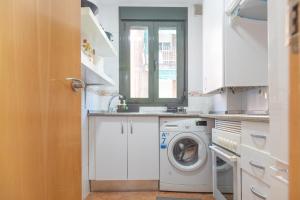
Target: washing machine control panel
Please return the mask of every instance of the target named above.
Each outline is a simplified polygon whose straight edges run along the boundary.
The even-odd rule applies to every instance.
[[[200,121],[195,121],[195,125],[198,126],[207,126],[207,121],[203,121],[199,120]]]

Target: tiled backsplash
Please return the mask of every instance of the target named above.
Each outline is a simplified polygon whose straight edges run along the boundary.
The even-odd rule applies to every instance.
[[[108,106],[108,103],[110,99],[113,95],[118,94],[118,91],[114,89],[115,88],[110,89],[106,87],[100,87],[91,87],[87,89],[87,109],[93,110],[97,110],[106,111]],[[189,94],[188,100],[189,102],[189,106],[187,107],[187,111],[198,111],[204,113],[208,113],[212,106],[211,97],[204,97],[202,96],[200,91],[190,91]],[[141,107],[140,109],[142,112],[146,112],[165,111],[167,107]],[[118,103],[118,98],[116,98],[112,103],[112,107],[115,107]]]

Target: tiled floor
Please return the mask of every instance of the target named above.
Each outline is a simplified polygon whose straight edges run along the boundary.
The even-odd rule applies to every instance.
[[[199,193],[184,193],[164,192],[93,192],[95,193],[91,193],[87,199],[88,200],[156,200],[156,196],[164,197],[185,198],[189,198],[197,200],[214,200],[212,194],[206,193],[201,194]]]

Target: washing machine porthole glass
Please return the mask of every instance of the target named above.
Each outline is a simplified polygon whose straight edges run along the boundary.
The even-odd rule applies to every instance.
[[[194,140],[190,138],[183,138],[176,142],[173,149],[173,155],[176,161],[180,164],[186,166],[190,166],[195,164],[198,160],[198,150],[199,146],[197,142]]]
[[[206,161],[207,157],[207,147],[204,141],[199,137],[192,133],[180,133],[175,136],[170,141],[168,145],[168,157],[171,164],[176,168],[182,171],[192,171],[196,170],[202,166],[203,166]]]

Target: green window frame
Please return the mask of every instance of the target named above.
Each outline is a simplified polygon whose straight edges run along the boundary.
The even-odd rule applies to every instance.
[[[160,8],[161,13],[154,8],[142,8],[145,11],[141,13],[141,8],[124,7],[126,8],[120,8],[120,39],[119,82],[119,86],[120,94],[124,95],[127,99],[127,102],[131,104],[137,104],[147,106],[163,106],[168,105],[187,106],[188,101],[187,92],[187,68],[186,49],[187,40],[186,33],[187,27],[186,23],[187,17],[187,8],[174,8],[176,12],[172,12],[173,8]],[[149,56],[148,65],[148,98],[131,98],[130,84],[130,42],[129,40],[131,27],[147,27],[148,33],[148,58]],[[177,71],[176,77],[177,85],[176,98],[159,98],[159,66],[158,62],[159,58],[159,33],[160,28],[169,28],[176,29],[176,66],[177,64],[176,73]]]

